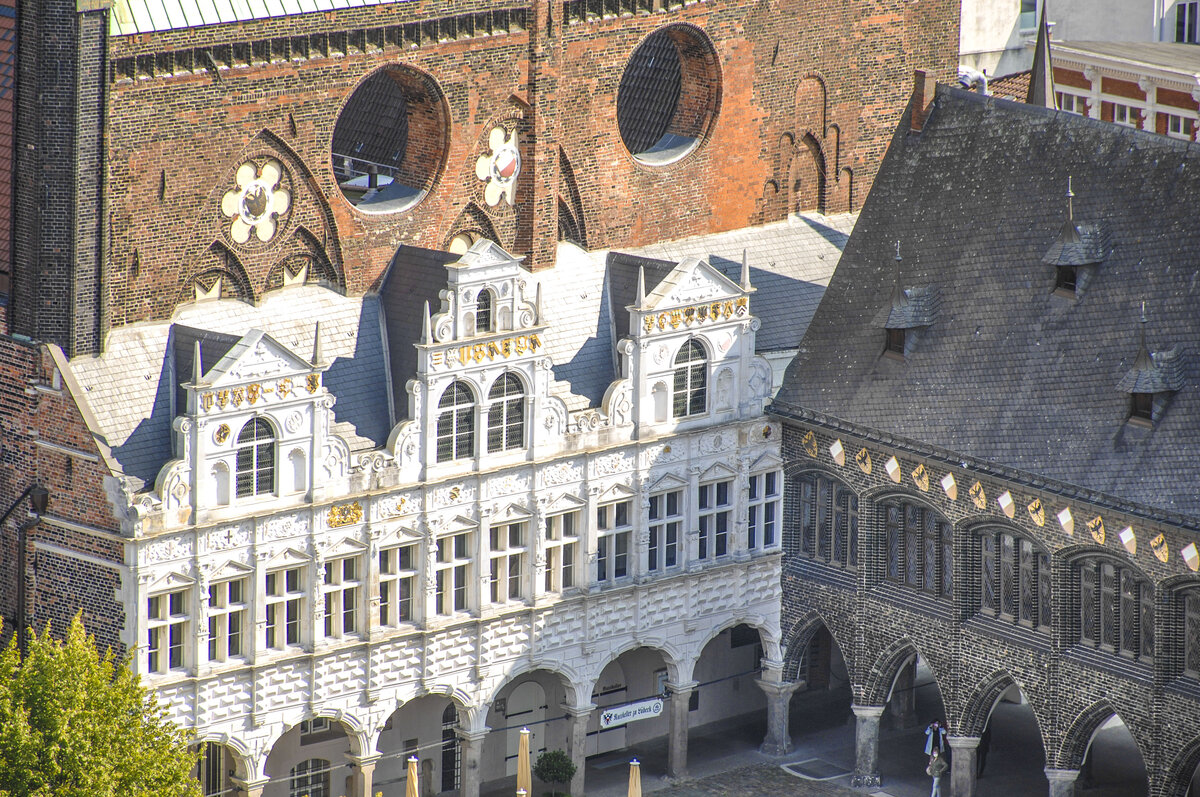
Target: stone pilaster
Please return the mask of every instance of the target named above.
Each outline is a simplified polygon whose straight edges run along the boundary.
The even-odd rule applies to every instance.
[[[951,761],[950,782],[951,786],[950,793],[954,797],[975,797],[976,791],[977,756],[980,737],[948,736],[947,740],[952,751]]]
[[[790,699],[795,690],[804,684],[801,682],[788,682],[760,680],[756,682],[766,695],[768,720],[767,734],[758,750],[765,755],[778,757],[786,755],[793,750],[789,729],[789,705]]]
[[[853,705],[852,709],[856,717],[856,762],[852,782],[854,788],[879,786],[881,782],[878,770],[878,751],[880,718],[886,706],[867,706]]]
[[[1044,770],[1049,784],[1049,797],[1074,797],[1076,790],[1076,781],[1079,775],[1079,770],[1047,768]]]
[[[482,783],[481,763],[483,744],[491,728],[485,728],[472,731],[458,730],[461,754],[460,775],[460,797],[479,797]]]
[[[581,707],[565,707],[566,712],[570,718],[570,731],[569,748],[571,759],[576,768],[574,777],[571,779],[569,789],[572,794],[585,794],[585,788],[586,748],[588,723],[595,706],[589,705]]]
[[[683,684],[667,684],[670,693],[669,704],[669,740],[668,777],[678,780],[687,779],[688,729],[688,716],[690,697],[697,685],[695,681]]]

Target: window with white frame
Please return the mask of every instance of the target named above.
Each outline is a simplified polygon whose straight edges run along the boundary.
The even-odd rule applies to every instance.
[[[236,495],[240,498],[274,493],[275,486],[275,435],[269,423],[261,418],[255,418],[244,425],[238,435],[236,447]]]
[[[778,472],[772,472],[751,475],[749,481],[747,525],[747,548],[751,550],[759,548],[771,548],[777,544],[780,491],[780,476]]]
[[[435,612],[440,615],[451,615],[457,612],[466,612],[469,608],[469,585],[472,572],[471,543],[471,532],[461,532],[439,537],[435,566]]]
[[[649,530],[647,556],[647,569],[651,572],[673,567],[679,564],[678,549],[683,520],[683,490],[672,490],[651,495],[649,502]]]
[[[545,581],[545,591],[556,593],[575,586],[575,570],[579,547],[578,529],[580,515],[579,510],[552,515],[546,518],[545,533],[545,556],[546,560]]]
[[[208,588],[209,599],[208,618],[208,660],[214,662],[222,662],[232,658],[242,657],[247,652],[244,648],[244,633],[247,625],[246,620],[248,609],[247,600],[248,578],[238,578],[210,584]]]
[[[476,332],[479,334],[484,334],[492,331],[492,292],[486,288],[479,291],[476,298],[476,309],[475,313],[476,325]]]
[[[703,345],[697,339],[690,339],[681,348],[674,361],[672,412],[673,417],[677,418],[705,414],[707,406],[707,379],[708,359]]]
[[[698,511],[699,529],[697,554],[699,559],[709,559],[726,555],[728,551],[728,534],[730,525],[731,503],[731,480],[702,484],[699,489]]]
[[[350,556],[326,560],[324,567],[325,581],[323,589],[325,607],[324,622],[324,634],[326,638],[335,638],[358,632],[359,602],[362,587],[358,556]]]
[[[1138,127],[1139,112],[1136,107],[1114,102],[1112,103],[1113,111],[1113,122],[1119,125],[1131,127]]]
[[[189,624],[187,605],[187,590],[177,590],[172,592],[150,596],[147,601],[147,616],[148,638],[146,653],[147,671],[151,673],[162,673],[185,668],[185,648]]]
[[[1166,114],[1167,118],[1167,135],[1171,137],[1186,140],[1193,140],[1196,122],[1194,119],[1174,114]]]
[[[442,462],[474,456],[475,406],[474,394],[466,383],[460,380],[451,384],[441,396],[438,407],[436,453],[438,462]]]
[[[1086,98],[1065,92],[1056,92],[1057,105],[1060,110],[1081,115],[1085,114],[1086,104]]]
[[[527,549],[526,544],[527,524],[523,522],[491,526],[489,535],[490,549],[490,600],[494,604],[520,600],[524,597],[524,574],[526,570]]]
[[[497,379],[491,386],[488,396],[489,403],[488,414],[488,452],[492,453],[524,447],[524,412],[525,394],[520,380],[515,374],[507,373]]]
[[[631,501],[627,500],[607,504],[597,507],[597,550],[596,581],[603,582],[628,576],[628,558],[631,534]]]
[[[415,620],[414,599],[419,572],[418,567],[418,544],[409,544],[382,549],[379,553],[379,588],[380,592],[379,615],[379,625],[384,626],[393,626]]]
[[[302,569],[297,567],[269,571],[265,576],[266,626],[265,646],[270,649],[279,650],[300,644],[301,636],[301,619],[306,597],[302,589],[301,580]]]

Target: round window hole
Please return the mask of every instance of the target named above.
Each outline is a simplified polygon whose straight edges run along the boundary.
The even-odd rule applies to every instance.
[[[429,76],[405,66],[391,66],[374,72],[355,90],[337,118],[331,146],[332,167],[340,189],[347,200],[359,210],[368,213],[392,213],[407,210],[418,204],[433,188],[443,169],[448,145],[448,114],[442,92]]]
[[[617,94],[617,118],[619,131],[624,145],[639,163],[649,166],[663,166],[677,162],[695,150],[704,140],[717,114],[720,98],[720,78],[715,50],[703,31],[688,25],[673,25],[661,29],[647,37],[635,50],[624,70]]]

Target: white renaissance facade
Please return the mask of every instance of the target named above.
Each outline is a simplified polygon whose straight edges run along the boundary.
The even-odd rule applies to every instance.
[[[323,306],[318,286],[284,287],[248,328],[245,312],[217,332],[176,325],[171,341],[179,371],[171,455],[151,487],[130,497],[124,601],[135,665],[176,721],[207,747],[199,776],[210,794],[289,795],[400,794],[408,755],[420,759],[423,793],[478,794],[482,783],[513,774],[518,728],[531,727],[535,750],[564,747],[580,767],[572,789],[582,793],[583,757],[668,733],[673,775],[686,769],[687,728],[764,707],[764,693],[733,694],[743,680],[779,680],[781,470],[778,427],[762,415],[771,387],[771,367],[756,353],[749,270],[734,282],[704,259],[684,260],[655,281],[639,271],[632,304],[613,307],[621,335],[599,323],[596,335],[611,335],[612,380],[599,403],[581,401],[556,375],[557,331],[576,310],[558,300],[566,273],[532,273],[492,242],[480,241],[446,271],[437,306],[426,308],[418,340],[386,340],[386,347],[416,346],[416,370],[403,389],[409,409],[381,446],[353,445],[341,411],[382,383],[334,393],[328,386],[355,357],[338,323],[316,315],[308,336],[270,330],[272,301]],[[601,722],[599,708],[637,705],[648,719],[626,724]]]

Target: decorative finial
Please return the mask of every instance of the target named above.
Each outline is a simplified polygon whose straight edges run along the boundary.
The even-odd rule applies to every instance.
[[[1075,195],[1072,190],[1072,177],[1068,175],[1068,190],[1066,196],[1068,200],[1068,220],[1073,222],[1073,199]]]
[[[743,291],[748,291],[751,289],[750,278],[750,272],[748,264],[748,256],[747,249],[744,248],[743,251],[741,277],[741,287]]]
[[[192,381],[193,385],[198,385],[202,384],[203,369],[202,362],[202,353],[200,340],[194,341],[193,364],[193,368]]]
[[[644,266],[639,266],[637,289],[637,298],[636,305],[639,310],[644,306],[645,300],[645,283]]]
[[[314,366],[323,364],[323,355],[320,331],[320,322],[318,321],[315,325],[313,355],[312,362]]]
[[[902,261],[900,250],[900,241],[901,240],[897,239],[896,244],[896,248],[895,261],[898,263]]]
[[[1147,322],[1146,309],[1146,304],[1145,300],[1142,300],[1141,305],[1141,322],[1143,325]]]
[[[422,344],[431,344],[431,323],[429,303],[427,299],[424,303],[423,316],[423,323],[421,340]]]

